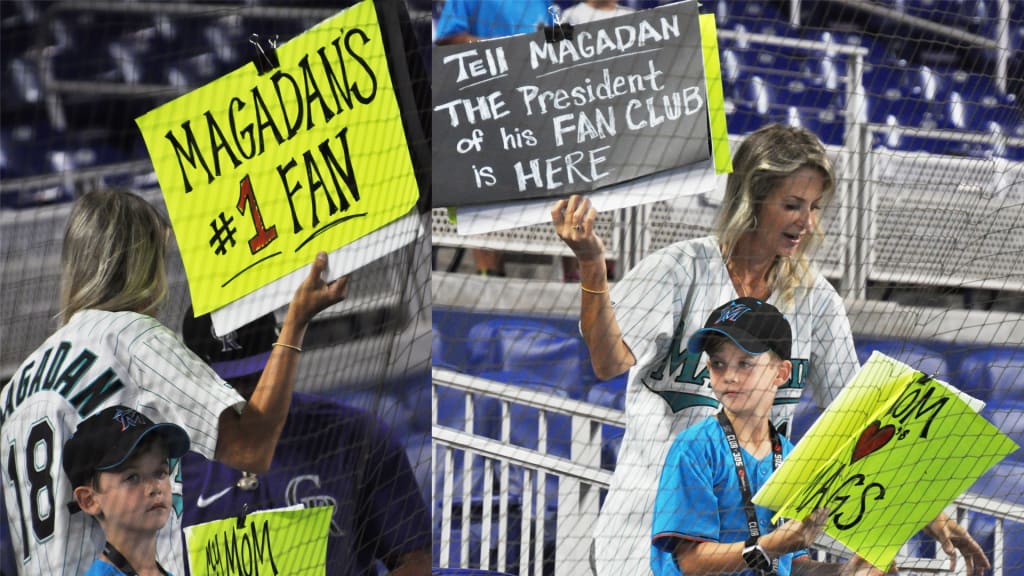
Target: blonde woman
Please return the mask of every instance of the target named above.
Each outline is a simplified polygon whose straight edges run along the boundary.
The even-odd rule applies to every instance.
[[[241,469],[263,472],[268,468],[288,411],[301,346],[308,321],[321,310],[345,297],[346,279],[327,284],[320,278],[327,265],[326,254],[318,255],[307,278],[295,292],[263,376],[251,398],[244,399],[184,345],[177,335],[154,318],[167,292],[164,260],[171,227],[143,198],[119,189],[89,192],[74,203],[66,228],[63,247],[60,327],[18,369],[0,393],[4,497],[20,574],[83,574],[103,548],[103,531],[73,504],[71,482],[60,472],[63,447],[82,420],[112,405],[126,405],[155,421],[176,423],[188,432],[192,451]],[[179,505],[158,535],[157,556],[160,564],[175,574],[184,574]],[[177,477],[173,488],[180,496],[181,484]]]
[[[793,328],[792,377],[778,389],[772,411],[772,423],[786,435],[797,403],[806,386],[818,406],[826,407],[858,368],[852,333],[841,297],[824,277],[810,266],[807,255],[822,238],[819,213],[833,199],[835,184],[833,167],[816,135],[804,129],[771,124],[749,135],[736,152],[713,235],[676,243],[646,257],[609,292],[603,242],[593,231],[596,212],[588,200],[575,195],[558,203],[551,212],[558,234],[579,260],[581,284],[581,332],[589,348],[595,374],[606,380],[629,371],[625,407],[627,423],[612,481],[595,530],[595,564],[598,575],[649,574],[652,511],[660,466],[678,432],[716,413],[719,407],[700,356],[687,351],[687,341],[716,307],[737,298],[754,298],[770,303],[782,311]],[[974,563],[988,562],[972,539],[965,555]],[[970,538],[956,526],[957,543]],[[945,549],[952,550],[949,538],[941,531]]]

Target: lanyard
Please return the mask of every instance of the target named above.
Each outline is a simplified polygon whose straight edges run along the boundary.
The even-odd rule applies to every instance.
[[[138,572],[134,569],[125,557],[108,541],[104,545],[103,553],[120,572],[127,576],[138,576]],[[157,562],[157,566],[161,573],[166,575],[167,571]]]
[[[747,542],[751,546],[761,534],[758,521],[752,499],[749,479],[745,469],[737,437],[731,423],[723,410],[718,413],[717,418],[724,433],[731,452],[739,483],[750,536]],[[780,438],[774,426],[769,422],[769,433],[773,456],[773,470],[777,470],[782,462],[782,450]],[[778,568],[778,558],[772,560],[772,573],[776,573]]]

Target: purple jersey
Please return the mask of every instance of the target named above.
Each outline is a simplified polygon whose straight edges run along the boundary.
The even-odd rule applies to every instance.
[[[430,518],[405,452],[385,425],[369,413],[325,399],[296,393],[269,471],[256,477],[256,482],[234,469],[189,452],[183,459],[184,499],[183,526],[236,516],[246,504],[249,511],[278,508],[297,504],[334,505],[327,550],[327,573],[334,575],[367,576],[377,574],[374,564],[378,558],[392,570],[402,555],[417,550],[428,550],[430,546]]]

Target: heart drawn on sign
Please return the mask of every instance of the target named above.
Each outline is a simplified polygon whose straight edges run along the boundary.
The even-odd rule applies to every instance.
[[[851,463],[852,464],[885,446],[893,437],[896,431],[895,426],[891,425],[881,426],[880,421],[876,420],[869,425],[862,433],[858,440],[853,452]]]

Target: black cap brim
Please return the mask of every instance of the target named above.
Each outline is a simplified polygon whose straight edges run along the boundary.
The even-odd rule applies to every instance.
[[[688,341],[687,349],[690,353],[698,355],[704,351],[704,344],[708,335],[713,334],[721,335],[726,337],[737,346],[746,353],[752,355],[759,355],[771,350],[771,347],[756,338],[747,332],[733,327],[727,330],[715,327],[703,328],[695,332]]]
[[[131,444],[116,451],[122,455],[114,462],[104,462],[96,466],[95,470],[104,471],[113,469],[122,465],[132,456],[143,439],[154,433],[159,435],[165,440],[169,458],[179,458],[188,452],[190,447],[190,440],[185,430],[176,424],[170,423],[156,423],[134,438]]]

